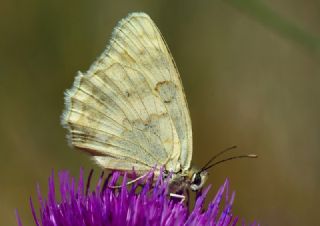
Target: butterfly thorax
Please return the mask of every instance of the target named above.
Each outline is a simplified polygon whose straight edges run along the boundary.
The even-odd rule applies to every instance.
[[[182,192],[189,188],[193,191],[196,191],[202,188],[207,179],[207,177],[208,173],[206,171],[202,171],[198,169],[195,167],[191,167],[190,169],[171,174],[170,183],[169,187],[171,192]],[[165,171],[165,177],[169,175],[169,173]]]

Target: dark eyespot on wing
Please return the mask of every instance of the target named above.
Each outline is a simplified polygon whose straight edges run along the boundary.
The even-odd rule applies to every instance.
[[[176,96],[176,92],[177,88],[175,84],[171,81],[161,81],[156,84],[155,91],[157,91],[159,94],[161,98],[164,103],[171,103],[172,101]]]

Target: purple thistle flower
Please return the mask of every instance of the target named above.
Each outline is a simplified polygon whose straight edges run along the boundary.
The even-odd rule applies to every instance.
[[[229,183],[227,179],[221,187],[220,187],[214,199],[211,201],[206,210],[204,208],[204,202],[210,186],[197,196],[193,210],[189,213],[189,207],[180,200],[169,198],[168,180],[163,178],[161,174],[154,185],[153,180],[154,174],[152,170],[146,178],[129,186],[126,185],[128,176],[124,175],[121,187],[116,189],[109,187],[115,185],[120,179],[120,173],[116,172],[110,175],[104,180],[102,174],[97,184],[93,190],[89,191],[90,183],[93,171],[89,173],[87,184],[84,183],[84,173],[81,169],[78,182],[65,171],[58,172],[60,185],[60,202],[56,197],[54,178],[54,172],[49,179],[49,190],[47,199],[44,199],[40,192],[39,185],[37,188],[40,207],[40,213],[38,218],[31,197],[30,204],[33,217],[36,226],[106,226],[104,225],[118,226],[167,225],[165,226],[182,225],[215,225],[219,226],[232,225],[236,225],[238,221],[238,217],[233,216],[231,210],[234,199],[234,191],[229,198]],[[21,221],[17,213],[18,226],[22,226]],[[221,203],[225,203],[223,208]],[[251,225],[259,225],[255,223]]]

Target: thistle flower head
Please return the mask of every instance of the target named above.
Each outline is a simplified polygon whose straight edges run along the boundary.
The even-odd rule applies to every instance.
[[[215,197],[205,210],[204,204],[210,185],[197,197],[193,209],[189,213],[189,208],[183,201],[171,198],[168,188],[168,179],[163,179],[162,172],[154,184],[154,175],[153,170],[149,173],[144,181],[138,181],[130,186],[126,185],[127,179],[126,175],[123,177],[122,184],[119,189],[110,188],[120,180],[121,176],[118,172],[111,174],[105,179],[101,176],[94,188],[90,190],[90,183],[93,170],[89,173],[86,185],[85,183],[83,170],[81,170],[77,183],[74,177],[71,177],[67,171],[62,171],[58,173],[59,179],[60,199],[56,199],[56,192],[53,172],[49,179],[49,191],[46,199],[42,196],[38,186],[38,200],[40,205],[39,216],[37,216],[35,208],[30,198],[30,204],[34,220],[37,226],[103,226],[107,225],[116,226],[168,225],[166,226],[181,225],[236,225],[239,217],[233,216],[231,208],[234,200],[234,192],[229,196],[229,183],[227,179],[221,187],[220,187]],[[22,226],[19,216],[17,225]]]

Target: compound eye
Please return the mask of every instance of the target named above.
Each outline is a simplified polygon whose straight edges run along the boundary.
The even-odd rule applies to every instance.
[[[199,173],[198,172],[195,176],[193,183],[194,184],[198,186],[201,184],[202,179]]]

